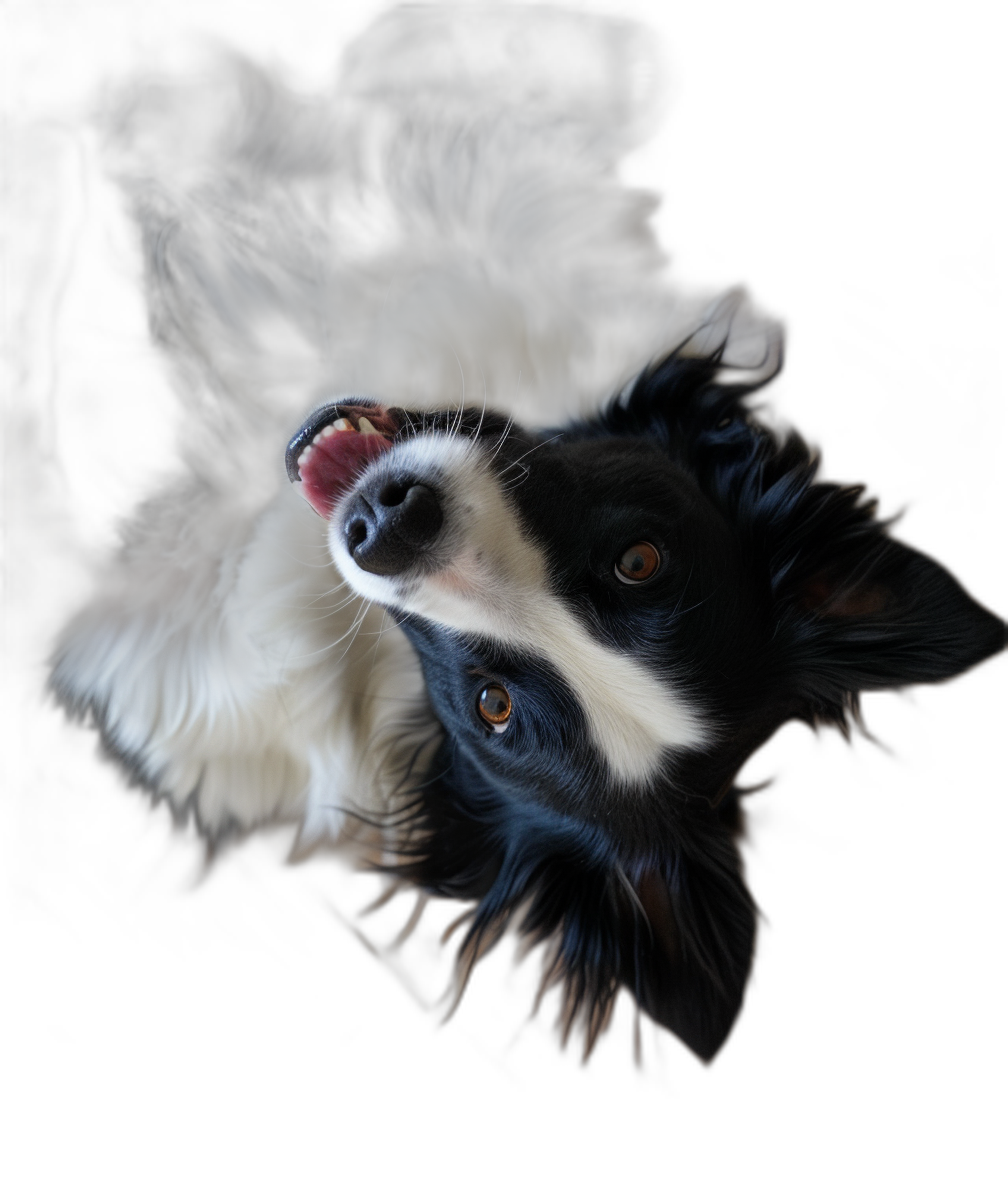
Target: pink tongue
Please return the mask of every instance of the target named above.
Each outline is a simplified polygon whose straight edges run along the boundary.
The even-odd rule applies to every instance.
[[[336,431],[315,444],[305,463],[299,470],[303,493],[314,509],[323,517],[329,518],[340,499],[372,460],[391,447],[391,441],[379,433],[364,434],[354,431]]]

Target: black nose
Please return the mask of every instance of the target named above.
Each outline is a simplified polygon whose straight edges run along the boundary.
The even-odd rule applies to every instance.
[[[430,549],[443,525],[442,507],[434,490],[410,477],[390,479],[386,476],[377,481],[366,482],[351,498],[344,514],[343,530],[347,548],[357,565],[366,571],[381,575],[401,574],[413,565],[421,553]]]

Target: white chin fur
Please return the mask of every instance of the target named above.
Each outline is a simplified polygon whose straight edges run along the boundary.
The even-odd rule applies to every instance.
[[[668,684],[631,657],[598,642],[550,587],[547,557],[522,533],[517,517],[477,445],[441,434],[416,438],[397,446],[375,464],[408,470],[422,480],[425,476],[441,490],[447,556],[434,574],[397,580],[362,571],[351,558],[335,519],[329,531],[330,550],[345,582],[364,597],[462,632],[490,639],[547,661],[558,673],[585,714],[594,744],[605,761],[614,782],[623,786],[647,786],[663,766],[670,751],[700,748],[709,736],[699,712]]]

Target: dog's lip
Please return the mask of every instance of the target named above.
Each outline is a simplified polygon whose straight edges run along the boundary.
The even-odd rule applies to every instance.
[[[301,482],[299,460],[306,449],[321,442],[320,436],[324,429],[340,419],[348,419],[356,431],[360,431],[360,420],[365,417],[373,431],[390,441],[402,428],[402,417],[398,410],[380,404],[373,400],[359,396],[352,396],[345,399],[324,404],[311,413],[291,439],[286,449],[285,464],[288,479],[293,483]]]
[[[391,448],[403,422],[402,413],[369,400],[350,397],[320,407],[308,418],[288,445],[286,457],[287,474],[298,491],[321,517],[330,518],[343,497],[372,462]]]

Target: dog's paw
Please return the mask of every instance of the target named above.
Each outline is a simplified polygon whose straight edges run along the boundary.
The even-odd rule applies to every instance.
[[[425,94],[448,95],[474,102],[486,102],[519,115],[563,118],[572,135],[609,148],[630,143],[647,133],[661,111],[668,88],[667,66],[656,35],[630,21],[561,11],[557,8],[504,4],[432,4],[399,8],[378,23],[347,57],[344,91],[358,97]]]

